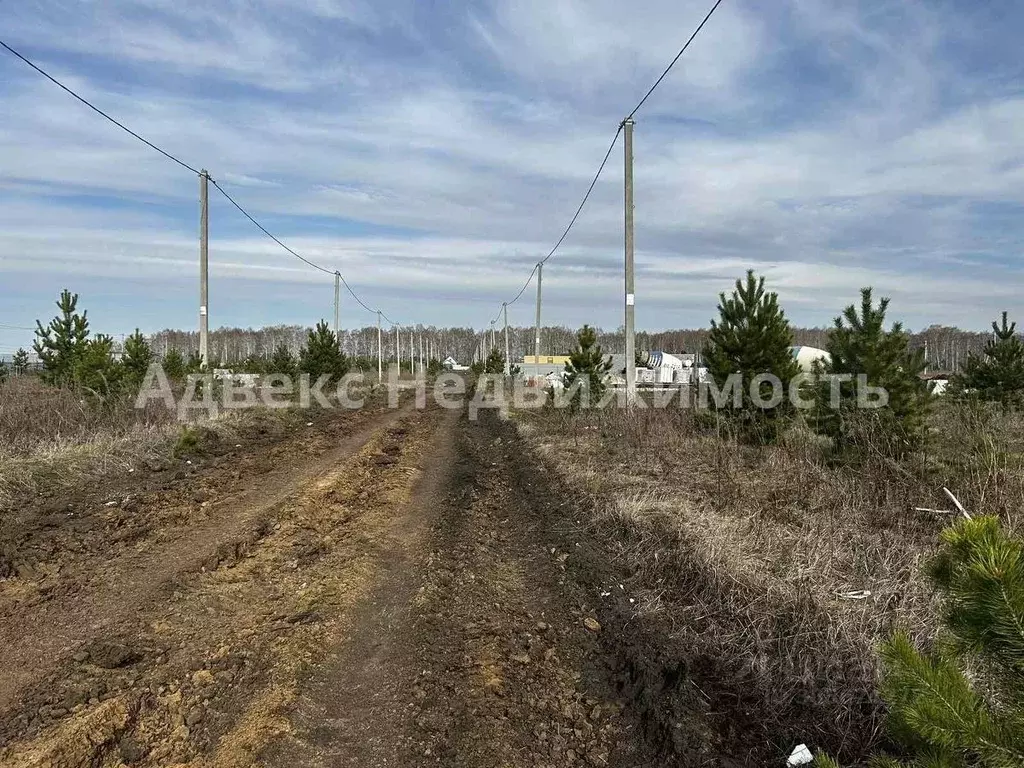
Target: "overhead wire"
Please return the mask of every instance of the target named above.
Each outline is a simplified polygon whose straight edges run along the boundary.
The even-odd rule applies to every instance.
[[[169,152],[163,149],[132,130],[72,90],[5,42],[0,39],[0,46],[83,104],[135,138],[179,165],[198,175],[199,171]]]
[[[131,129],[80,95],[1,39],[0,46],[18,59],[83,104],[125,132],[162,155],[198,176],[204,173]],[[345,284],[347,289],[361,306],[371,312],[377,311],[368,307],[357,295],[337,270],[330,270],[308,259],[289,247],[270,232],[245,209],[212,178],[207,174],[209,180],[233,206],[268,237],[293,256],[310,266],[320,271],[333,276],[337,274]],[[18,330],[35,330],[30,328],[11,327]]]
[[[621,122],[597,171],[580,204],[562,235],[544,258],[534,267],[523,286],[513,299],[505,304],[512,305],[521,297],[529,286],[538,268],[549,260],[562,244],[577,221],[605,167],[608,161],[625,123],[633,118],[673,68],[724,0],[717,0],[666,68],[625,119]]]

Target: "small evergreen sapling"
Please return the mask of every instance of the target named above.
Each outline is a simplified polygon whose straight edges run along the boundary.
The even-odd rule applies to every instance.
[[[74,383],[76,363],[85,350],[89,336],[89,326],[86,312],[77,313],[78,294],[72,294],[66,288],[57,303],[59,314],[53,318],[46,328],[37,320],[36,339],[33,346],[42,364],[42,376],[45,382],[54,386],[69,386]]]
[[[13,356],[12,361],[12,370],[15,375],[23,375],[27,373],[29,369],[29,357],[27,351],[20,347]]]
[[[892,733],[911,756],[904,762],[886,757],[877,758],[872,765],[896,768],[1010,768],[1024,765],[1024,542],[1007,534],[996,517],[982,517],[959,522],[942,533],[943,547],[931,565],[930,576],[944,599],[943,631],[933,650],[926,653],[917,649],[906,634],[898,633],[884,643],[881,652],[883,663],[882,694],[889,707]],[[818,757],[818,765],[834,766],[828,758]]]
[[[731,296],[720,294],[719,319],[711,321],[711,329],[703,355],[709,374],[721,392],[730,376],[739,374],[742,388],[742,406],[735,409],[731,400],[723,406],[726,412],[732,415],[743,434],[763,442],[771,442],[776,439],[783,425],[792,417],[793,411],[789,404],[788,393],[792,381],[800,372],[791,350],[793,335],[790,325],[778,302],[777,293],[765,291],[765,279],[748,270],[745,281],[737,280]],[[777,378],[783,385],[782,402],[769,408],[753,401],[750,389],[756,377],[765,373]],[[758,391],[760,403],[770,403],[773,393],[771,383],[761,382]]]
[[[83,389],[93,396],[102,401],[114,392],[121,380],[123,367],[113,359],[113,339],[103,334],[97,334],[95,338],[89,339],[76,359],[73,374],[74,385]]]
[[[154,356],[149,343],[137,328],[125,341],[122,360],[123,375],[122,381],[131,393],[136,393],[141,386]]]
[[[187,364],[185,358],[178,349],[172,348],[167,351],[163,358],[162,363],[164,371],[168,378],[175,381],[179,381],[184,379],[187,373],[186,368]]]
[[[282,344],[277,347],[269,363],[269,373],[291,376],[295,375],[297,368],[297,363],[287,346]]]
[[[505,360],[504,356],[499,349],[493,348],[489,353],[484,364],[484,372],[488,374],[503,374],[505,369]]]
[[[612,366],[611,358],[605,356],[597,340],[596,332],[588,325],[584,325],[577,334],[578,347],[571,352],[569,361],[565,363],[564,376],[566,389],[571,391],[575,386],[581,386],[580,390],[574,392],[570,404],[573,411],[580,408],[585,391],[588,405],[596,404],[602,397],[606,388],[605,379]]]
[[[909,335],[898,321],[885,331],[885,318],[890,299],[884,297],[874,306],[871,287],[861,290],[860,310],[854,305],[847,306],[842,316],[836,318],[827,343],[830,360],[819,368],[826,374],[847,376],[850,380],[836,380],[839,396],[838,408],[833,408],[830,401],[832,381],[823,381],[816,418],[817,429],[835,440],[839,448],[850,448],[862,437],[860,431],[866,418],[893,454],[900,455],[918,446],[923,439],[931,396],[921,375],[926,365],[923,349],[909,349]],[[865,382],[868,387],[883,388],[887,394],[887,403],[881,408],[859,408],[858,391]]]
[[[980,357],[971,352],[968,358],[963,373],[954,379],[954,388],[972,393],[983,400],[999,402],[1005,406],[1019,406],[1024,403],[1024,343],[1016,331],[1016,323],[1009,323],[1007,313],[1003,311],[1000,324],[992,323],[994,337],[988,341]]]
[[[307,342],[300,352],[299,367],[301,371],[310,375],[311,379],[315,381],[321,376],[326,374],[329,378],[326,386],[331,386],[341,379],[349,370],[349,361],[338,345],[336,336],[326,321],[320,321],[314,329],[308,332]]]

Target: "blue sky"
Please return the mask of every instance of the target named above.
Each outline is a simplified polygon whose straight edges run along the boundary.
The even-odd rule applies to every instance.
[[[101,107],[192,165],[204,168],[289,245],[331,269],[339,268],[366,301],[402,323],[485,326],[562,232],[623,116],[651,84],[709,8],[708,0],[516,0],[457,3],[417,0],[96,0],[37,0],[4,4],[0,37]],[[1018,3],[727,0],[638,116],[636,130],[637,317],[645,329],[704,325],[715,312],[717,294],[750,267],[765,274],[796,324],[825,325],[865,284],[892,298],[892,316],[915,328],[941,322],[981,330],[1000,309],[1021,316],[1019,253],[1024,232],[1024,61],[1018,53],[1024,10]],[[0,327],[47,318],[62,286],[78,291],[98,331],[194,327],[197,315],[197,179],[108,124],[12,57],[0,58]],[[211,189],[211,321],[214,326],[313,322],[332,313],[333,281],[280,251]],[[546,322],[618,326],[622,309],[622,158],[618,147],[577,226],[544,271]],[[532,323],[532,288],[509,312],[516,324]],[[0,328],[0,353],[29,342],[32,335]],[[343,301],[343,326],[370,324],[373,316]]]

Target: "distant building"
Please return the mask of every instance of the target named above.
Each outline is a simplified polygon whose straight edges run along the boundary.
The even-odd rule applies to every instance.
[[[938,396],[944,395],[948,387],[950,379],[952,375],[948,372],[931,372],[919,374],[920,378],[925,381],[931,394]]]
[[[542,355],[538,357],[533,355],[525,355],[523,361],[523,365],[530,366],[536,365],[563,366],[570,361],[570,355]]]
[[[790,351],[792,356],[797,363],[801,371],[805,373],[810,373],[815,362],[820,361],[825,364],[831,361],[829,353],[820,349],[808,346],[791,346]]]
[[[468,371],[469,367],[458,363],[453,357],[449,356],[442,361],[442,366],[447,370],[455,372]]]

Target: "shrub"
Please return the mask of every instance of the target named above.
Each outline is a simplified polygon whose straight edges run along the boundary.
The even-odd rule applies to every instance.
[[[751,385],[755,377],[761,374],[771,374],[782,382],[787,392],[792,381],[799,371],[790,349],[793,341],[792,330],[774,292],[765,292],[764,277],[758,278],[749,270],[745,282],[737,279],[735,289],[730,297],[720,293],[719,320],[712,320],[708,343],[704,350],[704,359],[711,377],[721,390],[730,375],[740,374],[742,381],[742,406],[736,410],[730,402],[724,409],[732,415],[741,433],[760,442],[774,442],[786,422],[792,418],[793,412],[785,395],[781,404],[770,408],[761,407],[751,398]],[[761,383],[761,402],[768,401],[772,394],[770,383]]]

